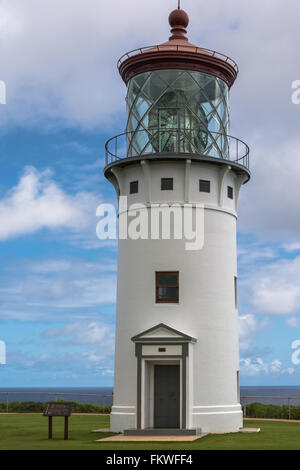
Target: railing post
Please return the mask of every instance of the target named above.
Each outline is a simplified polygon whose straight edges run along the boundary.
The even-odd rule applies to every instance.
[[[290,421],[291,417],[291,409],[290,396],[288,399],[288,414],[289,418],[288,418]]]
[[[8,414],[9,410],[9,406],[8,395],[9,395],[7,391],[6,396],[6,411]]]

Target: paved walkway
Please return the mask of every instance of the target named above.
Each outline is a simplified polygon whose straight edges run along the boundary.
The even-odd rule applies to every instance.
[[[97,440],[96,442],[190,442],[195,441],[205,436],[207,434],[199,436],[131,436],[117,435]]]

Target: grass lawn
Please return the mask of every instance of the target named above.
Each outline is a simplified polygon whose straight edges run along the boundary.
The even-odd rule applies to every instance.
[[[282,450],[300,449],[300,423],[271,422],[257,421],[245,421],[245,427],[261,427],[261,432],[257,434],[244,434],[210,435],[199,440],[189,443],[107,443],[94,442],[95,440],[111,434],[98,434],[90,432],[94,429],[109,427],[109,416],[101,416],[97,415],[81,416],[73,415],[70,419],[69,441],[63,441],[63,418],[53,418],[53,441],[48,441],[47,436],[47,418],[40,415],[28,414],[4,415],[0,416],[0,450],[19,450],[33,449],[38,450],[42,449],[97,450],[105,449],[114,450],[122,449],[133,450],[143,449],[148,450],[191,450],[195,449],[210,450],[257,450],[261,449],[269,450],[284,449]]]

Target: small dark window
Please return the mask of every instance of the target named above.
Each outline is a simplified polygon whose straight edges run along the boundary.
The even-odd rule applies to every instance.
[[[179,272],[156,272],[156,303],[179,303]]]
[[[173,190],[173,178],[162,178],[161,181],[161,190]]]
[[[233,188],[230,186],[227,187],[227,192],[228,198],[233,199]]]
[[[166,352],[166,348],[164,348],[160,347],[162,348],[158,348],[158,352]]]
[[[238,291],[237,282],[237,278],[235,275],[234,280],[234,288],[235,302],[235,306],[237,309],[238,303]]]
[[[134,181],[130,183],[130,194],[134,194],[138,193],[138,181]]]
[[[210,193],[210,181],[206,180],[200,180],[199,185],[199,191],[201,192]]]

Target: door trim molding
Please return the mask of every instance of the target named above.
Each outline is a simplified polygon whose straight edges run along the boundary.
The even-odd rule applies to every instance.
[[[187,361],[189,349],[187,342],[176,341],[171,344],[177,345],[181,345],[182,351],[181,355],[166,356],[158,355],[143,355],[143,343],[135,343],[135,352],[137,359],[137,428],[138,430],[142,429],[142,382],[143,378],[142,369],[142,359],[157,361],[155,360],[160,361],[165,359],[169,360],[174,359],[181,359],[180,363],[181,383],[181,388],[180,392],[182,399],[181,418],[181,429],[186,429],[187,386]],[[159,337],[154,339],[157,340],[152,344],[159,346],[165,343],[164,341],[160,341]]]

